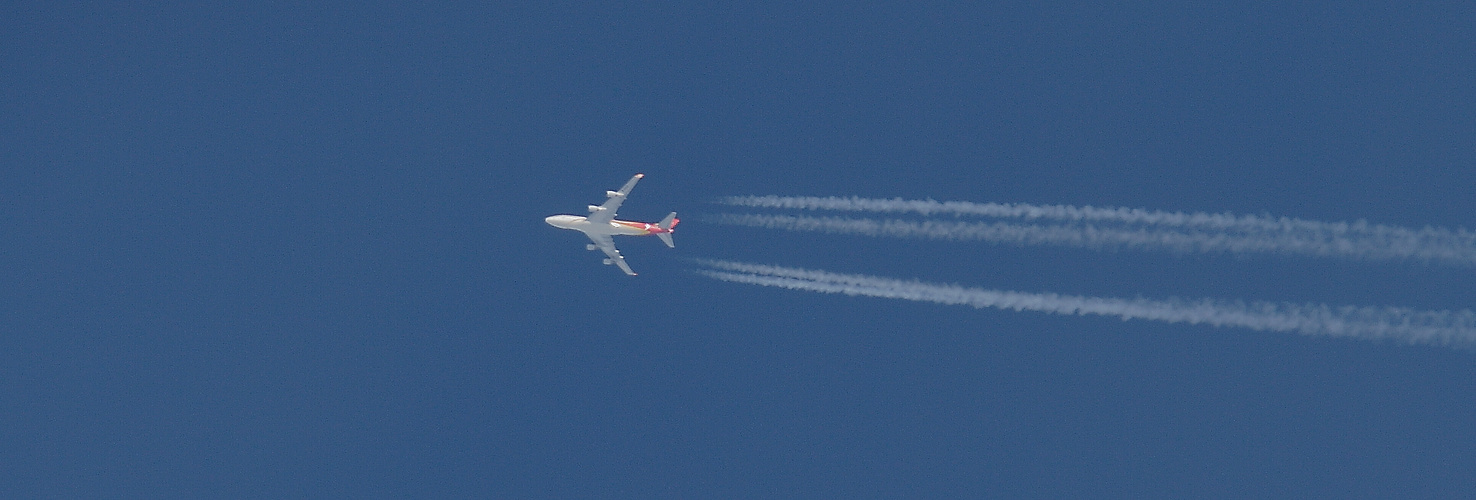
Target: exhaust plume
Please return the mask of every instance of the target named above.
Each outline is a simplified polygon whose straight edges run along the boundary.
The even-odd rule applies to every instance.
[[[1024,245],[1055,245],[1094,249],[1120,249],[1157,250],[1185,253],[1262,253],[1345,258],[1363,260],[1416,259],[1462,265],[1476,265],[1476,243],[1465,245],[1448,242],[1432,245],[1417,239],[1378,239],[1343,237],[1334,238],[1305,232],[1244,231],[1219,231],[1169,226],[1133,226],[1083,223],[1045,224],[1004,222],[974,222],[951,220],[917,220],[746,214],[717,214],[706,219],[711,222],[760,228],[884,237],[971,241]]]
[[[1187,251],[1265,252],[1374,260],[1413,259],[1459,265],[1476,265],[1476,232],[1460,229],[1433,228],[1413,229],[1358,221],[1333,223],[1290,218],[1248,215],[1170,212],[1116,207],[950,202],[919,200],[822,197],[734,196],[719,199],[719,203],[731,206],[882,213],[910,213],[925,216],[979,217],[1020,220],[1024,223],[981,224],[957,223],[950,229],[949,222],[826,218],[760,219],[767,216],[719,216],[718,222],[799,230],[822,230],[840,233],[996,241],[1026,244],[1062,244],[1092,248],[1119,246]],[[857,228],[868,224],[884,226],[867,233]]]
[[[1220,327],[1240,327],[1261,331],[1277,331],[1319,336],[1346,337],[1374,340],[1386,339],[1404,343],[1464,347],[1476,346],[1476,314],[1469,310],[1451,311],[1423,311],[1394,307],[1332,307],[1328,305],[1181,299],[1108,298],[993,290],[822,271],[715,260],[697,260],[699,264],[709,267],[695,272],[718,280],[816,292],[887,298],[955,305],[1072,315],[1097,315],[1175,323],[1202,324]]]

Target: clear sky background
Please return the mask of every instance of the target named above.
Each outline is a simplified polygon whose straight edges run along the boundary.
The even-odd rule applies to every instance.
[[[1455,498],[1476,490],[1476,353],[1454,349],[816,294],[718,282],[693,274],[691,258],[719,258],[1004,289],[1117,297],[1196,297],[1460,310],[1476,307],[1476,268],[1418,263],[1066,249],[774,232],[701,223],[715,196],[757,194],[862,196],[1133,207],[1455,228],[1476,227],[1476,9],[1470,2],[1273,2],[1191,7],[1172,2],[1107,5],[1061,2],[857,5],[790,2],[490,5],[109,3],[11,2],[0,15],[0,497],[17,498],[1047,497]],[[581,212],[636,172],[646,172],[620,216],[653,222],[674,209],[686,218],[673,251],[652,238],[617,239],[638,278],[601,265],[581,235],[544,225],[545,215]]]

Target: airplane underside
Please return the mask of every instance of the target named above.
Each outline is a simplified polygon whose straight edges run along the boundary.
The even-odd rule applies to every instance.
[[[674,211],[658,223],[618,220],[614,219],[616,210],[643,174],[636,174],[618,191],[606,191],[607,201],[602,205],[589,205],[590,216],[560,215],[550,216],[544,219],[548,224],[564,229],[576,230],[584,233],[593,242],[585,245],[587,250],[602,250],[607,256],[602,262],[607,265],[615,265],[628,275],[636,274],[626,263],[623,257],[615,247],[612,236],[643,236],[656,235],[666,246],[674,248],[672,234],[675,227],[680,221]]]

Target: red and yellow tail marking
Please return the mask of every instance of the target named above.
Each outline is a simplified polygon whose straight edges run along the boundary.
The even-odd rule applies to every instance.
[[[623,221],[617,220],[612,222],[623,226],[645,231],[647,235],[662,233],[670,233],[672,229],[677,225],[678,219],[673,219],[672,228],[660,228],[657,224],[629,221]]]

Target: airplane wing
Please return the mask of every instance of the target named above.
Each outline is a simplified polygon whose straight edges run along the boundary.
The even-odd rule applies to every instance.
[[[633,276],[637,274],[628,266],[623,257],[615,247],[611,235],[595,235],[586,233],[599,249],[607,255],[609,262],[617,266],[628,275]]]
[[[603,205],[597,207],[591,206],[591,212],[587,219],[592,223],[601,224],[606,224],[613,220],[616,215],[616,212],[636,183],[645,175],[643,174],[636,174],[628,181],[624,185],[619,191],[606,191],[608,199]],[[613,245],[609,248],[613,249]]]

